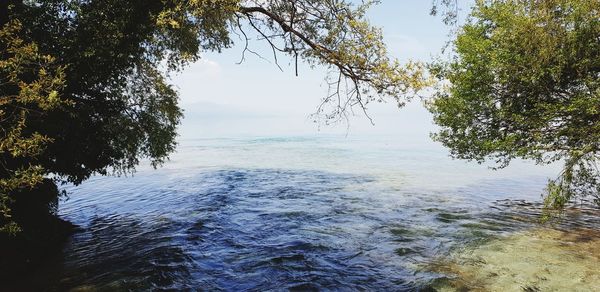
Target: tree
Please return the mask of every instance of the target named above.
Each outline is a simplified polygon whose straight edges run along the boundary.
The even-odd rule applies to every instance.
[[[277,0],[255,1],[227,0],[134,0],[130,1],[108,0],[41,0],[25,1],[11,0],[0,3],[0,24],[8,30],[12,22],[27,24],[20,30],[10,30],[23,42],[35,47],[33,58],[41,58],[54,66],[54,71],[31,66],[25,82],[35,82],[37,73],[40,79],[56,76],[56,80],[39,89],[39,101],[26,100],[27,105],[12,97],[22,94],[19,77],[2,85],[0,110],[5,112],[14,105],[27,108],[26,113],[37,112],[24,120],[10,119],[2,121],[2,146],[11,143],[10,129],[18,129],[18,138],[37,137],[36,151],[16,159],[7,146],[0,149],[0,158],[4,163],[0,176],[3,182],[17,179],[23,169],[33,165],[36,173],[30,179],[29,192],[35,192],[41,178],[51,178],[55,183],[68,182],[78,184],[93,175],[120,174],[134,171],[140,159],[150,159],[154,166],[160,165],[175,148],[176,127],[183,114],[177,104],[178,94],[168,82],[168,74],[198,59],[203,51],[218,51],[232,46],[231,32],[239,33],[246,44],[244,53],[249,52],[247,31],[253,30],[272,47],[276,59],[279,52],[305,60],[314,66],[327,66],[330,70],[330,94],[325,97],[319,111],[328,122],[343,117],[353,106],[365,110],[369,102],[378,101],[391,96],[400,104],[427,84],[421,65],[414,63],[402,65],[388,56],[380,30],[371,26],[366,20],[365,13],[374,0],[357,5],[344,0]],[[3,224],[10,224],[10,209],[22,198],[23,187],[16,185],[3,191]],[[64,106],[44,106],[41,102],[60,100]],[[4,61],[12,58],[10,50],[5,47],[2,52]]]
[[[366,1],[355,7],[347,0],[320,1],[316,0],[254,0],[245,2],[249,6],[241,6],[236,14],[237,27],[244,37],[247,52],[248,39],[242,21],[246,20],[251,27],[271,46],[276,60],[277,52],[286,53],[297,60],[299,56],[312,65],[326,65],[330,71],[327,79],[329,86],[329,93],[323,100],[316,114],[324,118],[326,122],[334,122],[346,117],[353,107],[359,108],[368,118],[367,105],[372,102],[381,102],[387,97],[392,97],[399,106],[403,106],[407,100],[429,84],[429,80],[425,77],[421,64],[412,62],[403,65],[388,56],[381,30],[370,25],[365,16],[366,10],[378,1]]]
[[[545,199],[547,210],[559,210],[575,198],[593,199],[600,204],[600,172],[598,168],[600,153],[600,1],[554,0],[482,1],[476,3],[470,19],[458,34],[454,43],[455,55],[449,63],[439,63],[433,66],[435,74],[443,81],[430,105],[435,121],[441,128],[433,137],[450,148],[453,157],[478,161],[493,160],[500,167],[506,167],[513,158],[531,159],[541,165],[563,160],[564,168],[558,178],[549,182]]]
[[[0,118],[3,126],[0,135],[0,152],[3,154],[0,161],[2,175],[0,179],[0,231],[13,233],[19,231],[19,227],[11,219],[10,207],[12,199],[11,194],[23,189],[32,189],[43,181],[43,169],[38,160],[46,145],[53,139],[36,131],[30,131],[27,127],[31,119],[41,118],[47,111],[69,104],[64,100],[60,99],[58,92],[64,86],[64,68],[53,66],[54,58],[48,55],[41,55],[35,43],[26,43],[17,35],[23,28],[19,21],[15,20],[5,24],[0,31],[0,46],[3,53],[0,62],[0,90],[3,94],[0,98]]]

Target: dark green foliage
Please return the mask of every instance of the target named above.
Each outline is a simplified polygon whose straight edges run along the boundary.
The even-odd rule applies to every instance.
[[[463,27],[454,43],[456,55],[449,64],[435,64],[434,71],[446,84],[442,85],[430,107],[436,123],[442,127],[433,137],[450,148],[454,157],[479,161],[490,159],[503,168],[514,158],[532,159],[541,165],[561,160],[565,162],[564,172],[556,180],[549,183],[546,199],[547,208],[560,209],[576,197],[598,199],[600,190],[598,165],[600,149],[600,1],[561,0],[523,1],[478,1],[468,23]]]
[[[52,142],[52,138],[37,131],[31,129],[30,124],[45,117],[48,112],[71,105],[59,96],[59,92],[64,86],[64,67],[56,66],[53,56],[40,54],[39,49],[34,43],[24,41],[19,35],[23,31],[21,22],[17,20],[12,20],[5,23],[0,29],[0,46],[1,50],[0,65],[0,118],[2,125],[0,135],[0,231],[15,233],[21,229],[12,219],[11,209],[17,197],[22,197],[24,202],[32,202],[37,198],[42,202],[40,206],[48,203],[47,196],[40,194],[36,196],[28,197],[23,193],[34,190],[39,184],[44,183],[44,170],[40,163],[45,146]],[[33,205],[33,209],[40,210],[35,206]]]
[[[10,20],[28,24],[17,32],[19,39],[34,46],[27,51],[31,59],[42,59],[49,54],[53,66],[60,68],[61,88],[48,96],[50,83],[42,83],[36,97],[42,102],[50,98],[65,100],[68,106],[41,107],[30,102],[2,103],[2,110],[9,113],[15,108],[27,109],[28,117],[20,124],[4,119],[1,127],[6,130],[15,125],[22,125],[19,138],[38,137],[36,153],[20,152],[25,154],[17,156],[3,147],[1,177],[8,182],[14,182],[11,189],[5,188],[2,202],[6,209],[0,223],[9,225],[12,232],[19,229],[12,223],[10,209],[14,209],[31,193],[38,198],[36,184],[44,176],[50,175],[58,182],[80,183],[93,174],[123,173],[132,171],[141,159],[150,159],[154,166],[162,163],[175,148],[176,127],[182,115],[177,103],[177,92],[167,82],[166,73],[198,58],[201,49],[219,49],[230,44],[227,32],[219,28],[226,20],[210,14],[214,26],[200,27],[204,13],[195,11],[197,18],[188,17],[175,28],[158,20],[170,11],[182,4],[176,1],[71,1],[49,0],[45,1],[11,1],[4,9],[9,11]],[[39,67],[37,61],[24,64],[30,70],[9,80],[13,83],[3,83],[2,96],[8,100],[26,94],[19,82],[33,82]],[[32,169],[27,176],[19,175],[20,169]],[[1,142],[12,141],[10,136],[4,136]],[[4,55],[4,59],[11,61],[11,55]],[[160,68],[164,61],[168,68]],[[26,167],[34,163],[35,168]]]
[[[166,57],[170,60],[180,61],[183,54],[195,56],[198,52],[197,42],[170,39],[171,31],[165,31],[163,35],[157,34],[156,16],[166,8],[158,1],[98,1],[82,2],[60,1],[43,1],[37,5],[22,5],[15,9],[22,18],[35,20],[30,26],[29,37],[39,44],[41,50],[54,53],[59,63],[66,65],[66,81],[62,96],[75,103],[71,108],[50,113],[47,119],[41,119],[30,126],[55,139],[45,150],[43,167],[71,182],[79,183],[94,173],[106,174],[110,168],[118,172],[130,171],[141,158],[150,158],[156,164],[161,163],[174,148],[175,129],[181,115],[177,102],[177,93],[166,81],[158,66],[160,61]]]

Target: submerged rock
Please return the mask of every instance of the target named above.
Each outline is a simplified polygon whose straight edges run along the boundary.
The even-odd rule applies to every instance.
[[[565,231],[547,228],[538,228],[490,241],[480,246],[465,248],[446,259],[435,264],[433,270],[456,277],[442,281],[438,281],[435,285],[435,289],[439,291],[458,291],[467,289],[471,291],[597,291],[600,287],[600,231],[591,229],[580,229]]]

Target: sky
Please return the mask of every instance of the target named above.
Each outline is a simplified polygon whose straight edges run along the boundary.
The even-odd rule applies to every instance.
[[[184,111],[185,117],[179,130],[181,139],[252,136],[279,136],[343,134],[348,136],[357,135],[382,135],[407,137],[428,140],[430,132],[436,131],[430,116],[418,99],[401,109],[393,102],[369,105],[369,113],[375,122],[373,126],[364,115],[358,114],[350,118],[349,124],[327,125],[316,124],[309,118],[327,92],[324,68],[311,68],[301,63],[296,77],[294,67],[285,56],[280,56],[281,71],[272,61],[272,54],[264,42],[256,41],[250,43],[251,48],[263,55],[265,59],[247,53],[244,63],[238,64],[243,50],[242,42],[234,35],[235,46],[220,53],[210,52],[203,54],[201,59],[173,77],[172,82],[180,92],[180,104]],[[368,14],[369,22],[383,29],[384,39],[392,56],[402,61],[413,60],[427,61],[440,54],[443,47],[449,39],[448,33],[450,28],[443,24],[440,16],[430,16],[431,0],[383,0],[381,4],[373,7]],[[468,12],[463,8],[460,14],[464,15]]]

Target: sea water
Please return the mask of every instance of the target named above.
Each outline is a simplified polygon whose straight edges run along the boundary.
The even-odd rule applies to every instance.
[[[196,139],[181,140],[176,153],[162,167],[155,169],[143,162],[135,174],[123,177],[94,177],[79,186],[67,186],[68,199],[60,203],[59,215],[82,229],[70,238],[61,255],[38,276],[35,285],[56,290],[151,290],[155,289],[196,290],[376,290],[397,291],[427,289],[451,289],[470,286],[484,289],[497,284],[489,275],[496,266],[481,267],[465,264],[464,250],[480,250],[481,255],[492,258],[512,252],[504,250],[492,255],[489,245],[538,228],[541,197],[548,179],[558,175],[561,166],[538,166],[518,160],[508,168],[496,171],[486,165],[450,159],[447,150],[433,143],[412,143],[406,140],[381,136],[308,135],[289,137],[285,136]],[[569,218],[567,229],[595,229],[599,226],[597,214],[586,214]],[[504,277],[500,284],[527,288],[530,278]],[[489,274],[480,275],[487,283],[478,283],[478,269]],[[541,252],[530,247],[530,254]],[[542,259],[537,267],[541,268],[546,262]]]

